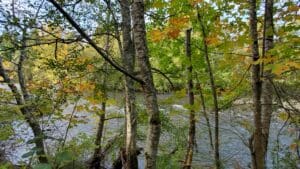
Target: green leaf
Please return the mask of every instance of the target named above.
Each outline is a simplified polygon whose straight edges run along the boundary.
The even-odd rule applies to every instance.
[[[58,153],[56,157],[57,159],[58,164],[61,166],[62,166],[72,161],[73,160],[73,156],[70,151],[64,151],[59,153]]]
[[[51,165],[46,163],[41,163],[36,165],[32,168],[35,169],[52,169]]]
[[[26,158],[30,157],[34,155],[35,151],[32,151],[32,150],[22,155],[22,158]]]

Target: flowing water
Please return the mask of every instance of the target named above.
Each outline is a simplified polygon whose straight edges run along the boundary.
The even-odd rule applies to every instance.
[[[249,132],[246,128],[252,127],[246,125],[251,123],[252,115],[249,105],[248,106],[244,106],[232,108],[225,111],[220,112],[220,137],[221,143],[220,148],[221,157],[227,168],[233,168],[233,166],[240,165],[247,169],[250,165],[250,153],[245,143],[248,143]],[[15,135],[9,140],[1,143],[6,146],[5,147],[9,159],[14,163],[19,163],[22,161],[28,162],[28,157],[26,160],[21,156],[32,149],[32,145],[26,143],[33,138],[33,135],[27,124],[21,121],[16,121],[13,123]],[[209,166],[213,165],[213,154],[210,148],[207,129],[206,122],[200,112],[198,112],[197,133],[197,146],[194,158],[194,166],[197,167],[200,163],[202,167],[204,166]],[[98,116],[84,111],[75,111],[74,116],[75,118],[84,122],[77,125],[69,129],[67,136],[67,141],[77,137],[82,133],[91,136],[95,135],[98,121]],[[49,152],[54,147],[56,147],[59,141],[55,141],[53,139],[64,138],[66,134],[66,129],[68,125],[68,120],[53,120],[53,117],[48,116],[41,119],[41,125],[47,136],[51,136],[52,139],[47,139],[45,142]],[[275,142],[279,141],[280,145],[290,145],[295,137],[285,127],[282,131],[281,129],[285,122],[273,118],[271,126],[269,150],[273,150],[276,146]],[[168,116],[172,116],[171,121],[174,125],[181,126],[188,125],[188,111],[182,106],[185,101],[181,101],[177,104],[173,104],[160,106],[161,112]],[[106,140],[118,133],[124,128],[124,120],[121,118],[116,118],[106,122],[105,126]],[[117,105],[109,105],[106,110],[107,114],[124,115],[124,110],[120,103],[115,104]],[[161,144],[170,144],[170,152],[172,149],[172,141],[168,135],[168,133],[163,133],[161,137]],[[65,105],[63,113],[64,115],[71,114],[75,104],[70,104],[66,106]],[[272,157],[270,153],[268,155],[268,168],[272,168]],[[112,95],[117,101],[122,102],[122,94]],[[144,161],[143,162],[142,154],[139,158],[139,165],[141,169]],[[165,99],[171,95],[166,94],[164,95],[159,95],[160,100]],[[138,99],[142,107],[143,100],[140,95]],[[213,117],[211,114],[209,117],[213,126]],[[78,104],[78,105],[86,103],[82,99]],[[176,110],[177,115],[172,115],[170,114]],[[143,147],[143,142],[140,142],[138,146]],[[187,133],[180,133],[182,134],[187,137]],[[146,133],[146,128],[142,130]],[[118,153],[116,149],[115,154]],[[279,131],[281,132],[279,137]]]

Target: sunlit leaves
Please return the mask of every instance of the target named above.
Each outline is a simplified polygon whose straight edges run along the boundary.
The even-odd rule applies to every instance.
[[[208,45],[216,45],[220,42],[219,41],[217,36],[210,36],[205,39],[205,40]]]
[[[202,2],[204,0],[189,0],[189,2],[192,6],[196,6],[197,4]]]
[[[76,90],[79,92],[83,92],[82,93],[90,91],[93,91],[95,88],[95,84],[91,83],[80,83],[76,86]]]
[[[287,120],[288,116],[289,115],[285,112],[281,112],[278,114],[278,118],[283,121]]]
[[[181,17],[173,17],[169,19],[168,24],[168,25],[161,30],[157,29],[154,29],[150,31],[150,37],[153,42],[158,42],[164,39],[174,39],[178,37],[180,35],[181,31],[188,27],[189,23],[189,19],[187,16],[183,16]]]
[[[300,63],[292,61],[284,61],[282,62],[278,62],[271,65],[267,65],[266,68],[266,70],[271,70],[273,74],[276,74],[274,75],[279,76],[284,73],[289,71],[298,70],[300,69]]]
[[[162,38],[163,40],[165,35],[164,32],[157,29],[153,30],[152,30],[148,33],[150,33],[150,37],[153,42],[158,42],[162,40]]]
[[[290,5],[292,6],[288,6],[288,11],[293,12],[298,12],[300,9],[300,7],[296,5]]]
[[[166,2],[165,2],[161,0],[155,0],[152,5],[153,8],[162,8],[166,6]]]

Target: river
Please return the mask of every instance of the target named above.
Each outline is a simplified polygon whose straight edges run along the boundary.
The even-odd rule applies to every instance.
[[[251,160],[249,150],[245,144],[250,135],[249,131],[252,117],[251,109],[245,104],[220,112],[220,154],[226,168],[230,169],[239,165],[244,168],[249,168]],[[21,156],[32,149],[32,145],[26,143],[33,138],[32,133],[27,124],[22,121],[16,121],[13,123],[15,135],[9,140],[1,143],[5,148],[9,158],[13,163],[28,162],[28,158],[23,158]],[[193,160],[195,168],[213,165],[213,154],[210,149],[207,128],[205,120],[199,111],[197,113],[197,146]],[[67,142],[82,135],[91,136],[95,135],[98,119],[97,115],[84,111],[75,111],[74,115],[77,120],[82,120],[82,122],[71,128],[67,135]],[[55,120],[52,115],[41,119],[41,126],[52,139],[47,139],[45,143],[49,152],[57,147],[59,138],[64,138],[68,124],[68,120]],[[273,117],[271,126],[269,150],[275,150],[278,140],[282,148],[290,145],[295,137],[295,133],[289,131],[288,126],[281,129],[285,122]],[[185,100],[176,103],[160,106],[161,112],[167,117],[171,117],[169,121],[179,129],[187,129],[188,121],[188,112],[183,105]],[[187,132],[179,132],[177,136],[172,135],[167,132],[163,132],[160,140],[161,145],[165,145],[164,152],[160,151],[160,153],[165,153],[175,148],[179,141],[175,139],[178,135],[178,139],[187,138]],[[116,118],[105,122],[105,140],[109,140],[124,128],[124,122],[122,118]],[[107,106],[107,115],[113,115],[124,116],[124,111],[122,107],[122,94],[112,95],[110,97],[115,99],[116,103]],[[64,106],[63,115],[71,114],[74,107],[73,103]],[[268,152],[267,161],[268,168],[272,168],[273,162],[273,156]],[[159,99],[162,100],[172,96],[169,94],[159,95]],[[141,169],[143,165],[143,159],[141,154],[139,157],[139,165]],[[143,107],[143,99],[140,95],[138,98],[140,107]],[[142,141],[138,142],[139,147],[144,147],[144,142]],[[144,133],[146,130],[146,125],[140,128]],[[280,151],[278,155],[285,156],[284,151]],[[87,101],[81,100],[78,105],[84,104]],[[213,128],[213,116],[209,115]],[[114,154],[117,155],[118,150],[115,150]],[[87,154],[86,158],[90,157]],[[107,165],[111,164],[108,161]],[[279,136],[279,131],[281,132]]]

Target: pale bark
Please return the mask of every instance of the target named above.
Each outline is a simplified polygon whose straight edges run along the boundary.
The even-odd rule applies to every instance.
[[[125,97],[126,103],[125,107],[126,117],[126,131],[125,150],[126,154],[125,167],[127,169],[138,169],[138,164],[136,150],[136,146],[137,124],[137,115],[135,103],[135,96],[134,81],[128,77],[125,77]],[[130,2],[127,0],[120,1],[122,18],[122,29],[123,43],[122,56],[123,64],[126,70],[131,74],[133,74],[135,61],[134,47],[131,35],[131,21]]]
[[[191,50],[191,29],[187,29],[189,30],[186,30],[186,55],[188,59],[188,64],[189,64],[187,68],[187,74],[188,79],[187,82],[187,86],[189,102],[190,109],[189,126],[189,132],[188,145],[184,163],[183,168],[184,169],[191,169],[192,166],[193,154],[195,143],[196,123],[195,125],[196,120],[195,119],[194,100],[193,74],[192,57]]]
[[[157,100],[156,90],[154,85],[153,80],[149,58],[146,37],[146,32],[144,14],[144,4],[143,0],[134,0],[132,6],[133,33],[135,50],[140,70],[141,77],[144,82],[142,86],[145,98],[146,106],[149,117],[149,122],[146,145],[145,154],[145,169],[156,169],[156,161],[159,141],[161,129],[161,124]]]
[[[252,168],[255,169],[264,169],[265,166],[264,161],[264,154],[263,145],[262,132],[261,109],[261,93],[262,83],[260,77],[260,65],[258,64],[253,64],[252,67],[252,84],[253,100],[254,122],[254,132],[249,141],[249,145],[251,153],[252,161]],[[250,30],[252,45],[251,43],[252,55],[252,60],[256,62],[259,58],[258,38],[257,25],[257,17],[256,12],[257,10],[256,5],[256,0],[251,0],[250,3]]]

